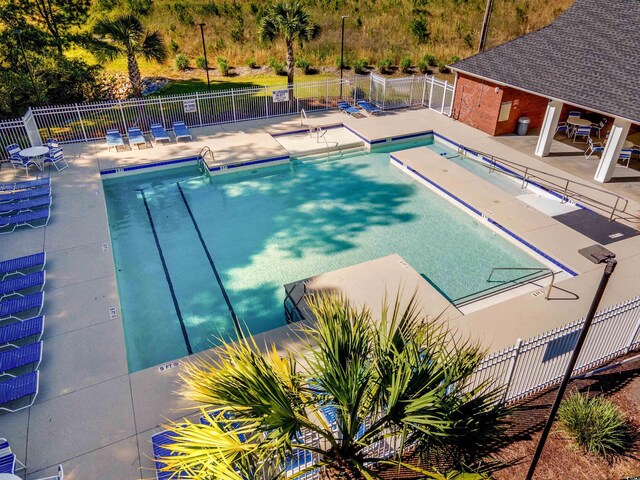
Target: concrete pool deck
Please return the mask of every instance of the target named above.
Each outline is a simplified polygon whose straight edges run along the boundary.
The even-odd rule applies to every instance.
[[[45,250],[48,256],[45,307],[46,321],[40,392],[32,408],[0,416],[0,435],[8,438],[17,457],[28,465],[28,479],[52,475],[57,465],[62,462],[67,480],[106,478],[114,479],[153,478],[150,438],[161,423],[192,414],[193,407],[174,394],[180,367],[159,370],[158,366],[129,375],[100,170],[111,168],[107,162],[135,165],[198,154],[201,145],[195,141],[176,146],[107,153],[103,142],[65,145],[71,167],[61,172],[51,171],[53,196],[52,220],[45,229],[23,229],[0,237],[0,261]],[[492,352],[513,344],[517,338],[528,338],[584,316],[603,269],[578,257],[576,251],[586,243],[583,236],[545,219],[538,213],[504,197],[498,206],[479,184],[471,181],[459,185],[471,201],[481,203],[534,243],[543,242],[562,260],[567,262],[581,274],[559,284],[550,301],[527,293],[464,316],[447,309],[451,323],[482,343]],[[355,119],[334,111],[313,115],[314,123],[325,125],[342,123],[369,140],[433,130],[456,142],[524,164],[568,174],[479,131],[429,110],[392,111],[378,117]],[[199,142],[254,158],[272,154],[273,142],[261,143],[270,134],[300,129],[298,116],[191,129]],[[620,262],[602,303],[603,308],[633,297],[640,291],[640,236],[613,243],[607,247],[616,253]],[[379,303],[380,284],[393,292],[398,286],[376,279],[376,288],[368,287],[375,277],[358,274],[362,280],[349,284],[353,295],[368,303]],[[259,337],[275,342],[282,349],[295,344],[288,326],[284,326]],[[3,165],[0,181],[12,181],[14,172]],[[640,189],[630,197],[637,212]],[[117,308],[113,317],[110,308]]]

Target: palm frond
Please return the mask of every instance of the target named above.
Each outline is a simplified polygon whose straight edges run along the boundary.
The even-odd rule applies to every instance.
[[[146,33],[142,42],[140,51],[143,57],[147,60],[153,60],[160,63],[165,61],[167,57],[167,52],[160,33],[161,32],[155,31],[150,33]]]

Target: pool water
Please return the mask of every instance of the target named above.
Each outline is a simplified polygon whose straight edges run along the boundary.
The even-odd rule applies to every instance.
[[[433,192],[417,183],[389,163],[389,152],[416,145],[408,144],[336,159],[295,161],[287,165],[209,178],[201,175],[195,166],[104,180],[130,372],[135,371],[205,349],[235,335],[234,314],[242,326],[255,334],[284,325],[284,284],[395,253],[399,254],[452,301],[488,289],[487,279],[493,267],[542,267],[541,263]]]

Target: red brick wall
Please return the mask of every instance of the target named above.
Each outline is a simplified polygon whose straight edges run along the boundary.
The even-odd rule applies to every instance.
[[[500,86],[494,83],[459,74],[456,88],[454,106],[454,117],[466,124],[492,135],[499,135],[515,132],[518,118],[525,115],[531,119],[530,128],[537,128],[541,126],[545,114],[548,101],[546,98],[531,94],[509,87]],[[502,102],[512,102],[509,120],[498,122],[499,113]],[[499,88],[497,93],[495,87]]]

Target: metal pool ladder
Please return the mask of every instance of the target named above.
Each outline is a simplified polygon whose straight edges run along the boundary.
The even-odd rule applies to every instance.
[[[201,173],[210,175],[209,170],[205,162],[205,157],[208,155],[213,163],[215,161],[215,157],[213,151],[208,146],[204,146],[201,150],[199,154],[197,159],[197,163]]]

